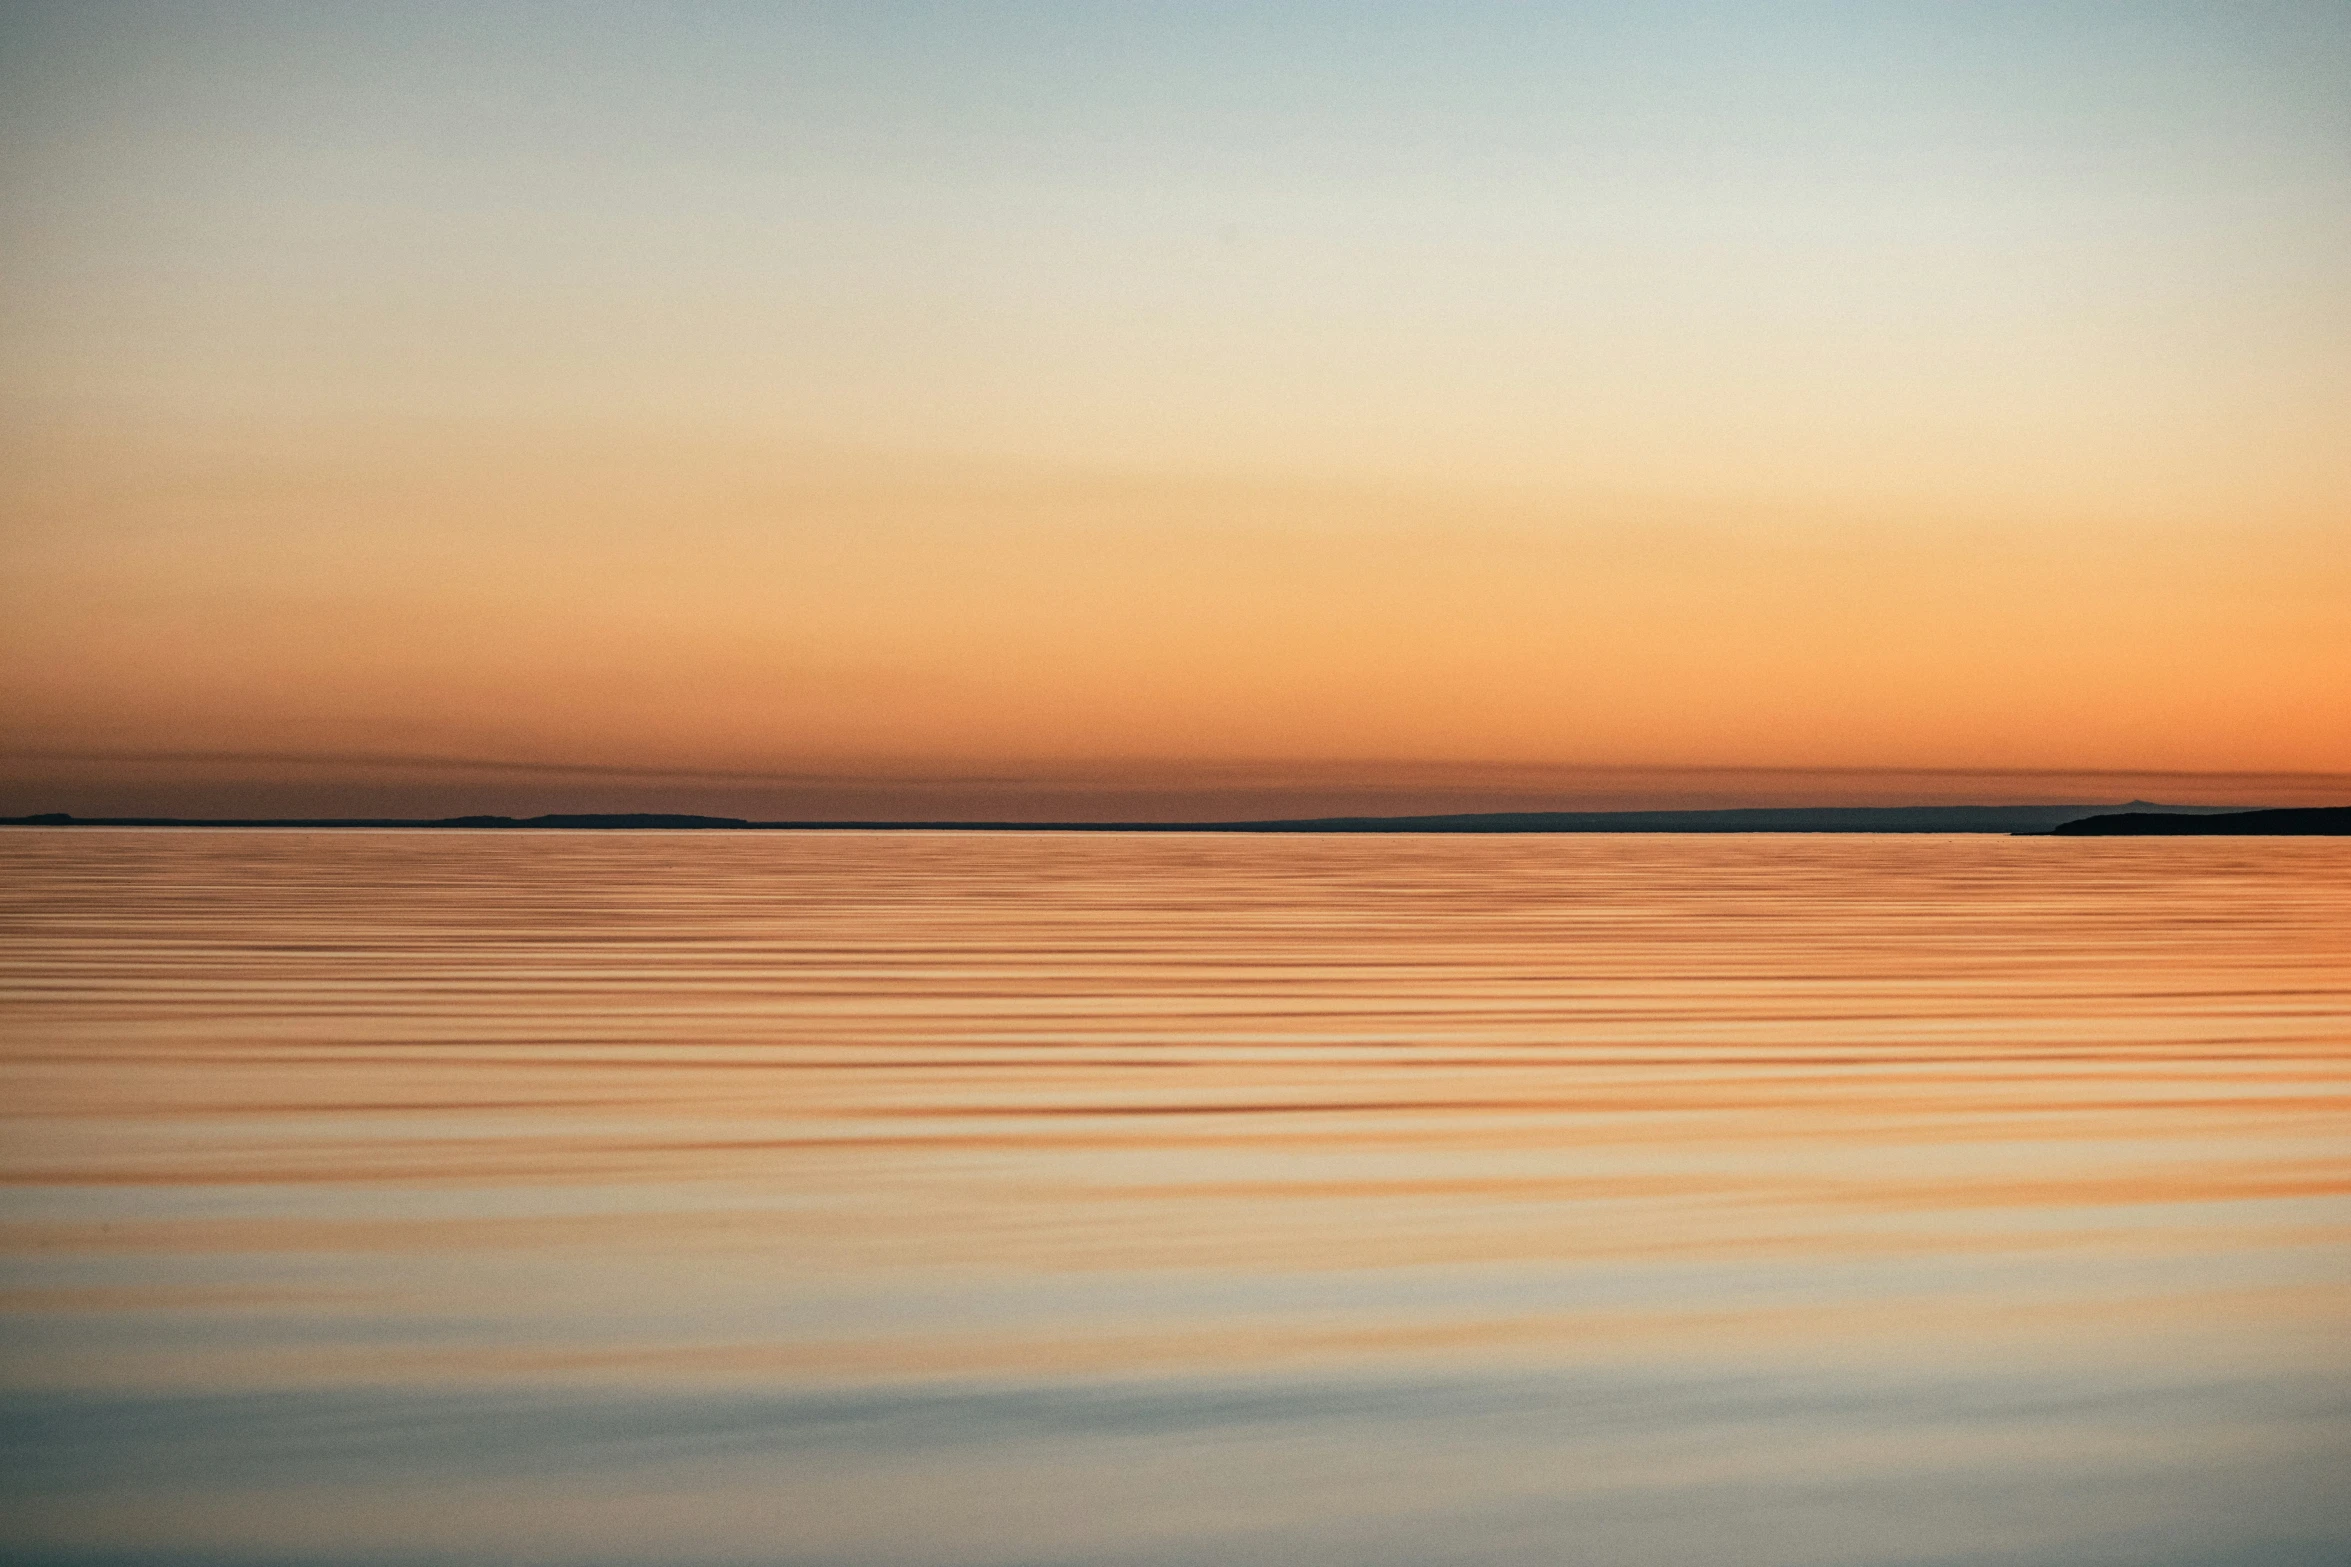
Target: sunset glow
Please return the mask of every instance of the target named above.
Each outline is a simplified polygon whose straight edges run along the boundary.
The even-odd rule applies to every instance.
[[[6,31],[1,813],[722,809],[756,815],[1137,816],[1807,799],[2351,799],[2351,31],[2340,8],[1751,8],[1628,15],[1070,8],[229,8],[15,7]]]

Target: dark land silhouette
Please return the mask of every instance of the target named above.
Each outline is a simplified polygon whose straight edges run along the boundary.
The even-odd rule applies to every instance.
[[[2090,804],[1857,807],[1763,807],[1691,810],[1472,813],[1192,822],[1133,821],[829,820],[754,821],[740,818],[670,813],[551,814],[524,818],[480,814],[436,819],[341,818],[287,819],[82,818],[59,812],[0,820],[0,825],[47,826],[513,830],[944,830],[975,831],[1474,834],[1611,833],[2065,833],[2256,832],[2343,833],[2350,809],[2245,811],[2242,807],[2165,805],[2133,800],[2122,811]],[[2335,825],[2258,825],[2256,819],[2326,819]],[[2153,823],[2158,825],[2100,826],[2095,823]]]
[[[2072,836],[2179,835],[2351,835],[2351,806],[2333,807],[2263,809],[2212,814],[2184,815],[2168,809],[2160,812],[2138,811],[2094,816],[2061,824],[2053,829],[2054,834]]]

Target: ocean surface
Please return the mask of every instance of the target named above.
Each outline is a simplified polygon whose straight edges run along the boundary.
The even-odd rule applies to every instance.
[[[26,830],[0,832],[0,1554],[10,1564],[765,1564],[806,1567],[2030,1564],[2034,1567],[2337,1567],[2351,1559],[2351,841],[1762,836],[1372,837]]]

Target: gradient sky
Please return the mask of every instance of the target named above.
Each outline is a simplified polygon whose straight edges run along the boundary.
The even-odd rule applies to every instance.
[[[2351,801],[2351,6],[2313,5],[1318,6],[76,5],[0,7],[0,812],[722,808],[750,814],[1081,814],[1925,798]]]

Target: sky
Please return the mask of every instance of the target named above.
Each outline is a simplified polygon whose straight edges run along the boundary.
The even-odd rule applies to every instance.
[[[0,813],[363,814],[678,809],[764,816],[1186,817],[1319,811],[2148,798],[2293,805],[2351,800],[2351,6],[2317,5],[221,5],[0,4]]]

